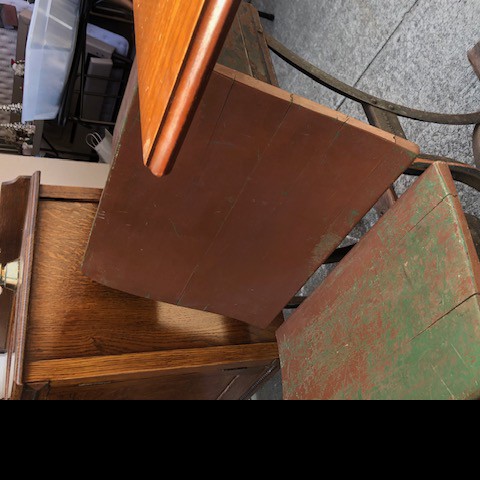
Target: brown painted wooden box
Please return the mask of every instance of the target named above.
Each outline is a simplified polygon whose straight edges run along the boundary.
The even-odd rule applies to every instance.
[[[429,169],[421,178],[363,240],[277,333],[281,357],[285,399],[479,399],[480,394],[480,262],[448,166],[444,164],[437,164]]]
[[[190,308],[222,314],[261,327],[267,327],[389,187],[412,163],[418,152],[417,146],[317,104],[222,66],[217,65],[173,171],[161,179],[154,177],[142,164],[138,98],[133,95],[110,177],[103,195],[85,258],[84,273],[98,282],[132,294]]]

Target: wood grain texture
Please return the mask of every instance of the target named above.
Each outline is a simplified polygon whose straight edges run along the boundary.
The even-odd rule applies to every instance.
[[[224,67],[217,65],[171,175],[157,180],[135,164],[141,153],[137,99],[132,98],[123,138],[98,213],[85,259],[84,272],[98,282],[132,294],[198,310],[218,313],[261,327],[269,324],[400,174],[412,163],[419,150],[415,145],[316,104]]]
[[[89,188],[82,188],[78,187],[74,188],[61,186],[56,186],[42,185],[40,188],[40,198],[46,200],[72,200],[77,202],[98,203],[100,200],[103,193],[103,189]]]
[[[39,207],[34,269],[34,281],[31,293],[27,357],[29,362],[44,360],[92,356],[102,356],[176,349],[203,348],[214,346],[275,342],[274,330],[266,331],[256,329],[225,317],[162,304],[109,289],[90,280],[81,273],[81,263],[97,208],[96,204],[55,201],[41,201]]]
[[[140,91],[143,143],[143,159],[155,175],[161,176],[170,168],[188,129],[191,121],[240,3],[240,0],[164,0],[160,2],[153,0],[135,0],[134,4],[136,39]]]
[[[278,86],[278,82],[267,44],[265,39],[263,29],[258,12],[254,6],[243,1],[226,40],[222,51],[219,58],[218,63],[272,85]]]
[[[285,398],[292,399],[461,399],[480,396],[478,381],[480,374],[480,311],[479,304],[480,282],[480,264],[447,164],[437,164],[431,168],[400,200],[327,279],[324,283],[277,332],[281,357]]]
[[[26,383],[40,383],[48,380],[51,386],[62,385],[75,385],[94,382],[120,381],[132,379],[149,378],[155,375],[178,375],[193,373],[201,369],[203,372],[224,369],[232,373],[250,367],[264,367],[270,364],[272,360],[278,353],[275,343],[255,345],[228,345],[216,347],[174,350],[120,355],[74,358],[32,362],[28,364],[25,379]]]

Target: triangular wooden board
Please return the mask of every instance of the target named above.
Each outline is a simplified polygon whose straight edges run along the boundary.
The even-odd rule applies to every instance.
[[[137,98],[133,97],[112,171],[101,202],[84,263],[84,272],[98,282],[139,296],[221,314],[262,327],[267,326],[398,177],[416,158],[418,147],[346,116],[224,67],[217,66],[206,91],[172,173],[160,179],[154,177],[141,165],[141,142]]]

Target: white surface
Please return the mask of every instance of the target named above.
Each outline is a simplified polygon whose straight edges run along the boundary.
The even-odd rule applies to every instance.
[[[129,46],[129,42],[122,36],[109,31],[94,25],[88,23],[87,30],[87,35],[99,40],[115,49],[117,53],[124,56],[128,56]]]
[[[41,181],[42,185],[48,185],[74,187],[93,188],[103,189],[106,183],[111,165],[97,164],[51,159],[0,154],[0,183],[11,181],[15,179],[19,176],[29,176],[37,171],[41,171]]]
[[[36,0],[27,43],[25,80],[22,121],[47,120],[56,118],[72,62],[76,43],[79,19],[79,0]]]

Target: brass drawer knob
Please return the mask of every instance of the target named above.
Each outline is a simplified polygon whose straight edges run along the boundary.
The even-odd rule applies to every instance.
[[[16,290],[19,282],[20,264],[18,260],[13,262],[9,263],[4,266],[0,264],[0,285],[1,289],[6,288],[10,290]]]

